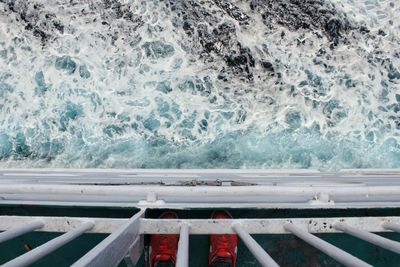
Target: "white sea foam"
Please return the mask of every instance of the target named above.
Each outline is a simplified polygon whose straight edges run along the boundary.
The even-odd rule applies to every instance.
[[[231,1],[251,17],[248,25],[240,24],[207,0],[202,6],[215,12],[219,24],[225,23],[234,25],[236,38],[244,46],[250,49],[256,61],[252,71],[252,81],[230,73],[227,80],[218,79],[218,75],[227,67],[223,57],[217,56],[215,50],[205,55],[200,44],[187,36],[176,13],[165,5],[167,1],[121,1],[123,10],[132,11],[132,18],[121,17],[103,1],[34,1],[19,5],[13,13],[6,1],[0,1],[0,166],[103,167],[185,168],[200,167],[254,168],[295,167],[334,169],[349,167],[400,167],[400,101],[399,78],[389,78],[390,68],[394,72],[400,68],[400,45],[399,28],[400,4],[394,1],[377,1],[331,0],[339,12],[344,12],[355,26],[365,25],[371,33],[366,34],[354,29],[348,32],[346,39],[331,50],[331,40],[321,32],[302,29],[291,31],[281,25],[267,27],[258,13],[251,10],[248,1]],[[26,8],[25,15],[47,34],[46,41],[41,38],[22,21],[17,8]],[[273,74],[261,66],[261,60],[272,62],[274,69]],[[58,21],[65,27],[62,32],[49,22]],[[197,21],[197,28],[206,22]]]

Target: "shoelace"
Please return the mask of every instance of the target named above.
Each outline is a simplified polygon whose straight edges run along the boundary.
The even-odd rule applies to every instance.
[[[232,248],[229,241],[230,241],[231,237],[230,237],[226,235],[222,235],[217,238],[217,246],[216,244],[217,250],[217,254],[221,253],[222,252],[229,256],[230,257],[232,257],[231,250],[235,248]]]
[[[159,250],[164,251],[168,251],[166,252],[170,253],[171,249],[169,248],[169,244],[168,239],[170,238],[166,236],[162,236],[162,238],[159,244]]]
[[[158,253],[160,253],[156,256],[156,260],[162,259],[172,263],[174,264],[174,262],[171,257],[172,252],[171,249],[170,247],[169,249],[169,244],[168,239],[170,239],[166,236],[161,236],[161,240],[159,244]],[[163,257],[167,256],[168,258],[168,259]],[[159,266],[163,266],[161,265],[156,265]],[[168,266],[170,265],[166,265],[164,266]],[[163,264],[162,262],[161,264]]]

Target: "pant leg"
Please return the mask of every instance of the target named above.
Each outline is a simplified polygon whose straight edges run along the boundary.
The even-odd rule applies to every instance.
[[[154,265],[154,267],[175,267],[175,264],[171,261],[159,261],[161,262],[156,262]]]
[[[212,262],[210,265],[210,267],[231,267],[233,266],[232,261],[233,260],[221,257],[216,257]]]

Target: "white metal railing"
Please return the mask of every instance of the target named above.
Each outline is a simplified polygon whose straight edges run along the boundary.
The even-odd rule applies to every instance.
[[[133,246],[139,246],[139,241],[137,237],[141,234],[139,233],[140,223],[140,219],[144,214],[145,210],[141,210],[136,214],[117,230],[109,235],[106,239],[101,242],[84,256],[72,265],[75,267],[82,266],[115,266],[129,253],[129,249]]]
[[[286,230],[295,235],[304,241],[325,253],[346,266],[361,266],[365,267],[372,266],[368,264],[359,259],[329,243],[311,234],[307,231],[303,230],[297,226],[292,223],[287,223],[284,227]]]
[[[372,266],[365,262],[314,235],[326,233],[346,233],[357,237],[377,246],[399,253],[399,243],[370,232],[388,232],[400,229],[400,216],[390,217],[346,217],[324,218],[305,218],[249,219],[245,218],[235,219],[154,219],[145,218],[145,208],[129,219],[85,218],[49,217],[0,216],[0,230],[4,231],[1,235],[15,231],[14,237],[32,231],[44,231],[67,232],[3,265],[5,266],[28,266],[58,248],[84,233],[104,233],[109,231],[110,235],[75,263],[72,266],[116,266],[121,260],[127,259],[133,267],[143,252],[143,234],[180,234],[177,259],[177,267],[188,266],[189,252],[189,236],[199,234],[237,234],[262,266],[275,267],[279,266],[277,262],[252,238],[251,234],[293,234],[346,266]],[[107,228],[108,221],[111,227]],[[13,223],[15,227],[9,227]]]
[[[393,241],[375,234],[369,232],[358,228],[356,228],[345,223],[339,222],[334,225],[335,228],[344,232],[351,235],[381,247],[400,254],[400,243],[395,241]]]
[[[48,205],[83,205],[88,206],[139,207],[143,208],[163,205],[166,208],[293,208],[304,209],[327,208],[361,208],[400,207],[400,169],[386,170],[347,170],[331,173],[326,173],[313,170],[135,170],[108,170],[90,169],[86,170],[46,169],[6,169],[0,171],[0,199],[3,204]]]
[[[42,228],[44,225],[43,221],[38,220],[34,220],[26,224],[24,224],[18,227],[6,228],[7,230],[1,233],[0,234],[0,243],[30,232]]]
[[[177,258],[176,267],[187,267],[189,258],[188,256],[189,254],[189,225],[185,223],[181,225],[181,229],[180,231],[178,247]]]
[[[265,250],[250,236],[250,234],[245,231],[242,226],[238,223],[239,224],[233,224],[232,227],[234,230],[245,244],[247,247],[253,254],[256,258],[262,265],[264,267],[277,267],[279,266]]]
[[[33,231],[60,232],[64,234],[5,264],[5,266],[27,266],[84,233],[109,233],[110,235],[77,261],[73,266],[114,266],[124,259],[134,266],[144,250],[144,234],[180,234],[177,259],[177,267],[187,266],[189,257],[189,235],[206,234],[237,234],[260,263],[264,266],[278,266],[277,262],[252,238],[251,234],[293,234],[340,262],[348,266],[370,266],[363,261],[314,235],[314,234],[335,233],[349,234],[373,244],[396,253],[400,252],[399,243],[375,234],[381,232],[400,232],[400,216],[390,217],[287,218],[272,219],[268,218],[257,219],[243,218],[217,220],[209,219],[155,219],[145,218],[146,208],[169,209],[180,209],[202,208],[213,209],[223,208],[240,209],[286,208],[297,209],[318,209],[400,207],[400,170],[348,170],[332,173],[323,173],[313,170],[62,170],[37,169],[33,170],[11,170],[0,170],[0,204],[38,205],[98,206],[107,207],[130,207],[140,209],[131,219],[99,218],[19,216],[0,216],[0,243]]]
[[[75,229],[71,230],[64,234],[47,242],[40,246],[12,260],[8,262],[3,265],[5,267],[17,267],[28,266],[40,259],[64,245],[81,235],[85,232],[93,227],[93,222],[84,222],[79,226]]]
[[[384,222],[382,226],[386,229],[392,231],[400,233],[400,224],[398,224],[391,222]]]

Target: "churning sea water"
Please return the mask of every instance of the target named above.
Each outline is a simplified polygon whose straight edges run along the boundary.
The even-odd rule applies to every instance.
[[[400,2],[393,0],[97,0],[0,0],[0,167],[101,167],[136,168],[314,168],[328,170],[347,168],[400,168]]]

